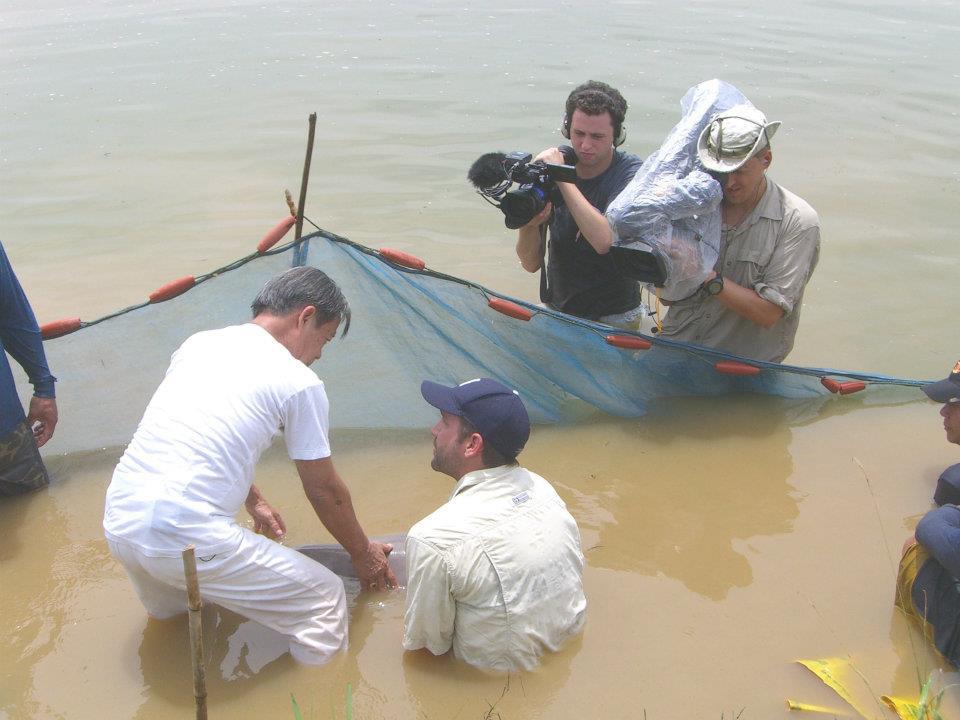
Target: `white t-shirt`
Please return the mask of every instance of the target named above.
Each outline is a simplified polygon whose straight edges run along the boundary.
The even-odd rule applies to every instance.
[[[283,432],[289,456],[296,461],[329,457],[328,402],[322,381],[264,329],[252,323],[194,334],[175,352],[164,379],[149,404],[131,442],[115,470],[106,501],[104,527],[107,538],[133,545],[147,555],[178,556],[187,544],[193,543],[200,558],[236,548],[242,532],[234,519],[250,491],[256,462],[279,432]]]

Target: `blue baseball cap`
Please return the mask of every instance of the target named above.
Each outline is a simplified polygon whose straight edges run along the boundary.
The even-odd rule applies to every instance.
[[[953,368],[948,377],[942,380],[924,385],[922,389],[929,398],[937,402],[946,403],[955,402],[960,400],[960,361],[958,361]]]
[[[517,392],[491,378],[477,378],[453,387],[449,387],[430,381],[422,381],[421,394],[428,403],[439,410],[462,417],[475,427],[485,441],[507,458],[515,458],[520,452],[529,438],[530,426],[529,417],[525,407]]]

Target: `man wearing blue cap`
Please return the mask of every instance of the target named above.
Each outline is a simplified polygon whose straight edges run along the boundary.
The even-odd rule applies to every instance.
[[[583,628],[586,606],[582,583],[583,558],[577,524],[552,486],[543,478],[519,466],[516,459],[529,437],[529,417],[518,394],[493,379],[481,378],[451,388],[425,380],[420,388],[424,399],[442,413],[433,429],[434,451],[431,468],[458,481],[448,501],[410,529],[406,543],[408,582],[403,646],[407,651],[425,648],[437,656],[452,650],[457,658],[485,670],[505,671],[534,668],[544,650],[554,651]]]
[[[917,525],[915,536],[905,544],[898,577],[896,604],[908,614],[919,621],[939,652],[955,667],[960,667],[960,472],[955,464],[940,477],[934,499],[938,507],[926,514]],[[960,362],[957,362],[949,376],[943,380],[923,386],[924,392],[934,401],[943,403],[940,413],[948,442],[960,445]]]

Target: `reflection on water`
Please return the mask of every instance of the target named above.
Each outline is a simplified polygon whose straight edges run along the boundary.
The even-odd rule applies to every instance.
[[[591,564],[616,570],[634,570],[653,575],[663,574],[681,581],[689,590],[721,601],[732,587],[746,587],[753,581],[749,560],[734,548],[735,540],[790,532],[791,520],[797,516],[797,500],[788,481],[793,467],[789,450],[791,434],[783,414],[783,403],[773,400],[739,399],[697,404],[697,411],[691,412],[689,400],[674,402],[663,412],[653,412],[642,426],[618,441],[636,447],[633,459],[604,457],[606,447],[600,443],[596,452],[583,453],[577,460],[589,482],[584,501],[598,504],[588,515],[602,510],[609,519],[599,524],[597,545],[588,548]],[[619,474],[626,464],[629,474]]]
[[[832,401],[791,421],[788,404],[774,398],[746,397],[673,400],[639,420],[600,419],[578,427],[537,427],[523,455],[524,464],[553,481],[582,527],[588,619],[584,633],[532,673],[507,676],[483,674],[451,659],[402,654],[403,594],[361,594],[351,612],[350,650],[322,669],[296,665],[285,652],[285,642],[234,614],[212,606],[203,611],[210,706],[225,717],[284,716],[293,693],[304,710],[331,717],[351,685],[357,717],[482,717],[494,703],[503,717],[594,717],[600,708],[609,715],[673,717],[681,699],[690,716],[711,717],[747,706],[755,717],[777,717],[787,696],[829,705],[829,692],[794,667],[794,659],[851,654],[877,692],[911,693],[916,673],[911,671],[918,634],[891,611],[894,568],[885,556],[883,534],[895,548],[910,529],[904,526],[905,509],[925,506],[937,476],[953,456],[943,445],[935,408],[921,403],[834,413]],[[192,688],[186,621],[149,621],[120,567],[110,559],[100,529],[102,498],[118,453],[114,450],[51,461],[54,481],[50,489],[0,506],[0,521],[8,531],[0,573],[4,589],[0,631],[5,639],[3,710],[14,716],[100,718],[100,697],[109,692],[117,717],[174,718],[190,711]],[[353,489],[359,515],[370,532],[383,535],[407,528],[447,499],[452,481],[430,470],[431,442],[427,428],[414,432],[337,432],[333,438],[337,468]],[[284,515],[291,545],[329,542],[304,497],[294,471],[280,445],[267,454],[257,472],[257,484]],[[911,454],[886,441],[904,426],[918,429]],[[936,658],[920,645],[917,653],[924,669],[938,666]],[[851,458],[862,458],[870,486]]]
[[[63,630],[63,623],[54,613],[63,603],[65,592],[53,579],[55,565],[59,549],[69,545],[66,538],[64,517],[51,503],[37,503],[29,497],[16,497],[3,504],[11,509],[4,513],[4,541],[0,546],[0,562],[6,576],[7,568],[17,567],[21,571],[16,575],[7,575],[4,579],[3,600],[4,632],[0,633],[0,657],[21,659],[6,668],[4,703],[9,708],[21,708],[25,715],[38,713],[39,705],[31,696],[34,666],[56,647]],[[38,528],[50,529],[41,533]]]

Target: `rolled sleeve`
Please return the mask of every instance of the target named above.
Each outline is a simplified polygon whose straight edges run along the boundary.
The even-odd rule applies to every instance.
[[[787,314],[792,313],[803,293],[805,287],[819,259],[820,237],[820,229],[818,224],[798,231],[788,230],[780,242],[770,262],[766,267],[761,278],[754,285],[754,289],[760,297],[778,306]]]
[[[425,648],[435,655],[441,655],[450,650],[453,641],[456,612],[456,602],[451,592],[450,577],[446,563],[436,548],[409,535],[406,542],[406,555],[408,571],[408,580],[404,626],[403,648],[407,650]]]

